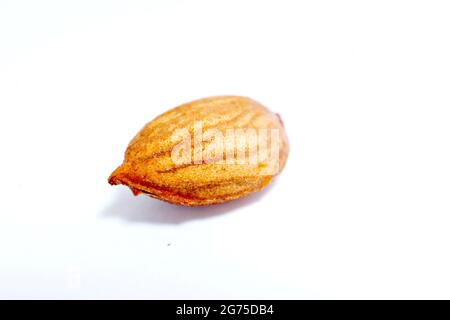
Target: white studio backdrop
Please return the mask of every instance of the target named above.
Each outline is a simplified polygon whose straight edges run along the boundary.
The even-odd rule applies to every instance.
[[[0,298],[213,299],[450,298],[450,200],[450,3],[446,1],[91,1],[4,1],[0,1],[0,142],[2,147],[0,199]],[[193,99],[224,94],[251,96],[283,116],[292,148],[286,169],[270,188],[250,198],[221,206],[197,209],[178,208],[143,196],[135,197],[124,187],[110,187],[105,179],[121,161],[128,142],[146,122],[168,109]]]

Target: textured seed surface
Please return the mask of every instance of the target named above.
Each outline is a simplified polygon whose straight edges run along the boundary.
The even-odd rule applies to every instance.
[[[240,198],[263,188],[284,168],[289,150],[288,143],[281,118],[257,102],[249,98],[234,96],[219,96],[194,101],[180,106],[166,112],[147,124],[133,139],[126,150],[124,163],[111,174],[108,180],[111,185],[122,184],[128,186],[135,195],[142,193],[161,200],[176,204],[188,206],[201,206],[221,203]],[[175,163],[172,158],[172,150],[176,144],[172,137],[176,129],[187,129],[193,137],[195,121],[201,121],[203,125],[203,132],[213,127],[225,133],[227,129],[247,128],[262,129],[278,129],[280,145],[278,170],[269,174],[264,174],[264,170],[271,164],[267,161],[259,161],[257,165],[245,164],[211,163],[196,164],[192,163],[180,165]],[[237,143],[235,148],[244,148],[248,153],[248,145],[241,146]],[[209,141],[203,143],[203,153],[207,149]],[[191,143],[191,154],[194,154],[194,142]]]

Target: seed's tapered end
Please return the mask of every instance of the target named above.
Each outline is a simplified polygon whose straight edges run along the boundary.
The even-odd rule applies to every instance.
[[[121,177],[122,176],[124,171],[123,169],[123,165],[122,165],[117,168],[117,169],[113,171],[113,173],[109,176],[108,181],[109,184],[114,185],[122,184]]]
[[[136,196],[142,193],[141,190],[138,189],[130,185],[129,178],[127,175],[127,170],[124,164],[123,164],[117,168],[110,176],[108,179],[108,183],[112,185],[124,185],[129,187],[132,192],[134,196]]]

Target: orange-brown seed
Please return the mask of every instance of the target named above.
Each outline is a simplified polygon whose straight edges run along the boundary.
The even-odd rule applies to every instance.
[[[111,175],[108,180],[111,185],[122,184],[128,186],[135,195],[142,193],[161,200],[175,204],[187,206],[201,206],[221,203],[240,198],[263,188],[278,174],[283,170],[289,153],[289,146],[283,123],[279,115],[273,113],[259,103],[249,98],[236,96],[220,96],[202,99],[184,104],[168,111],[147,124],[133,139],[126,150],[124,162]],[[272,159],[257,159],[257,163],[247,161],[242,164],[230,164],[225,157],[228,144],[224,142],[223,162],[206,161],[208,147],[214,147],[213,140],[202,141],[200,145],[195,142],[195,124],[201,122],[203,132],[213,128],[226,136],[227,130],[244,129],[254,129],[257,133],[261,129],[270,130],[266,138],[263,134],[258,138],[270,140],[270,132],[278,132],[279,144],[276,166]],[[182,164],[174,162],[173,153],[174,147],[181,142],[173,138],[177,129],[182,129],[193,136],[188,154],[190,161]],[[233,140],[235,149],[233,155],[244,154],[248,156],[250,149],[249,144],[240,144]],[[203,157],[203,161],[194,163],[195,151]],[[270,148],[272,141],[265,141]]]

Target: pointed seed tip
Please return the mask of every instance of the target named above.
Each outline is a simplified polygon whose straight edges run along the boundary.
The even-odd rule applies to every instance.
[[[115,169],[109,177],[108,179],[108,183],[112,185],[116,185],[121,183],[120,178],[121,173],[123,172],[123,168],[121,164],[116,170]]]

